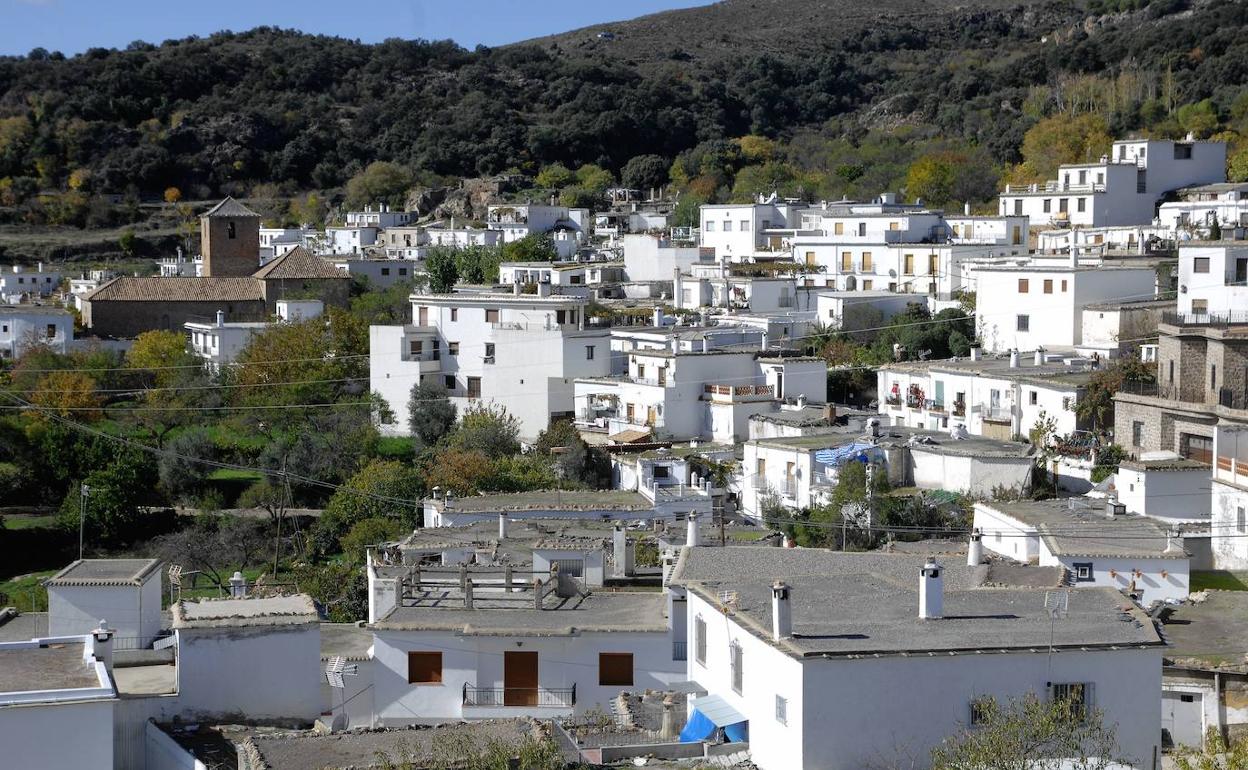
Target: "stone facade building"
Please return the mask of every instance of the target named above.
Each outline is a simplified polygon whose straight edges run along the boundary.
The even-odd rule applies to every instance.
[[[187,322],[215,320],[219,311],[227,322],[265,321],[274,314],[279,299],[320,299],[328,306],[344,306],[348,303],[350,276],[299,246],[259,268],[259,216],[229,197],[201,217],[204,258],[204,277],[118,277],[81,298],[83,325],[99,336],[126,338],[151,330],[182,330]]]

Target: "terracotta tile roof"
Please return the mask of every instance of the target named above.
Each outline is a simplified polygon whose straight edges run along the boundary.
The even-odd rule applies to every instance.
[[[260,218],[260,214],[255,212],[231,197],[227,197],[203,214],[202,217],[229,217],[236,218],[249,217]]]
[[[301,246],[297,246],[285,254],[269,262],[253,274],[254,278],[266,280],[277,279],[311,279],[334,278],[347,279],[347,275],[329,262],[316,256]]]
[[[249,277],[119,277],[105,284],[83,298],[91,303],[96,301],[211,302],[227,302],[260,301],[264,299],[261,282]]]

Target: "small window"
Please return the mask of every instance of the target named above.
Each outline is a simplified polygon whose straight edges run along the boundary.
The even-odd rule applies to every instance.
[[[458,321],[458,308],[450,308],[450,321]]]
[[[227,224],[227,239],[236,239],[236,227],[234,221],[229,221]]]
[[[1029,315],[1018,315],[1016,318],[1016,330],[1020,332],[1029,332]]]
[[[449,341],[448,344],[448,355],[455,356],[459,355],[459,343],[455,341]]]
[[[1078,212],[1086,212],[1086,204],[1087,198],[1080,198],[1076,199]]]
[[[1082,722],[1087,716],[1090,705],[1092,684],[1086,683],[1059,683],[1052,685],[1052,701],[1066,705],[1067,712],[1066,716],[1073,721]]]
[[[1197,257],[1193,259],[1193,273],[1210,273],[1210,259],[1207,257]]]
[[[715,223],[709,220],[705,223],[704,230],[707,232],[715,232]]]
[[[409,356],[414,357],[420,357],[423,353],[423,341],[419,340],[409,340]]]
[[[1076,582],[1094,582],[1093,563],[1073,563],[1072,568]]]
[[[787,699],[779,695],[775,695],[775,713],[776,721],[787,726]]]
[[[55,338],[57,330],[55,324],[47,324],[46,327],[46,338],[51,339]]]
[[[1245,507],[1237,507],[1236,514],[1236,531],[1242,534],[1248,532],[1248,521],[1246,521]]]
[[[407,268],[402,268],[402,267],[398,269],[398,272],[399,276],[404,277],[408,276],[407,275]]]
[[[456,386],[455,377],[452,375],[444,375],[444,387],[449,391],[454,391]]]
[[[495,355],[495,343],[485,343],[484,348],[484,355],[487,360],[486,363],[493,363]]]
[[[730,656],[731,686],[734,692],[741,694],[743,693],[743,653],[741,645],[734,640],[731,644],[729,650]]]
[[[972,700],[969,705],[969,726],[981,726],[989,722],[995,709],[995,702],[993,698],[989,697],[979,697]]]
[[[441,684],[443,680],[442,675],[442,652],[408,652],[408,684]]]
[[[1067,292],[1067,281],[1068,280],[1065,279],[1061,280],[1061,292],[1064,292],[1063,293]]]
[[[1029,393],[1029,405],[1037,405],[1038,401],[1038,392],[1032,389]]]
[[[1180,701],[1184,703],[1194,703],[1194,696],[1190,694],[1180,694]]]
[[[481,377],[467,377],[467,398],[480,399],[481,397]]]
[[[591,345],[586,347],[586,360],[594,360],[595,356],[595,346]]]
[[[622,686],[631,687],[634,683],[633,653],[599,653],[599,686]]]
[[[750,224],[749,220],[740,220],[739,225],[739,230],[742,232],[748,232],[750,229]]]
[[[1144,425],[1143,421],[1136,420],[1132,422],[1132,445],[1135,447],[1141,447],[1142,445],[1143,431]]]
[[[1018,293],[1029,293],[1029,279],[1021,278],[1018,281]]]
[[[1051,213],[1052,205],[1052,199],[1043,199],[1042,209],[1044,213]]]
[[[384,267],[382,268],[381,269],[381,274],[384,278],[384,276],[389,276],[390,274],[390,268],[388,267]]]
[[[485,319],[486,323],[499,323],[499,309],[485,309]]]
[[[706,624],[704,619],[700,615],[695,617],[694,624],[694,635],[695,661],[704,666],[706,662],[707,641],[706,634]]]
[[[1053,294],[1053,279],[1045,279],[1043,282],[1043,294]]]

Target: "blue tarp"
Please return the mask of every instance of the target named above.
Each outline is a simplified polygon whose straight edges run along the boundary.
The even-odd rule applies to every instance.
[[[726,726],[724,729],[727,742],[748,742],[748,722],[741,722]]]
[[[819,450],[815,452],[814,459],[824,465],[839,465],[849,461],[868,462],[870,450],[875,449],[874,445],[866,442],[854,442],[849,444],[837,447]]]
[[[683,743],[699,742],[713,736],[717,728],[711,720],[695,708],[689,718],[679,736],[679,741]]]

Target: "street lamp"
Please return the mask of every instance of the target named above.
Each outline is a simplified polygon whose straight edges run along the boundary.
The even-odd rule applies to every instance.
[[[80,516],[79,539],[79,560],[82,560],[84,555],[84,535],[86,498],[90,493],[90,487],[84,483],[80,485]]]

